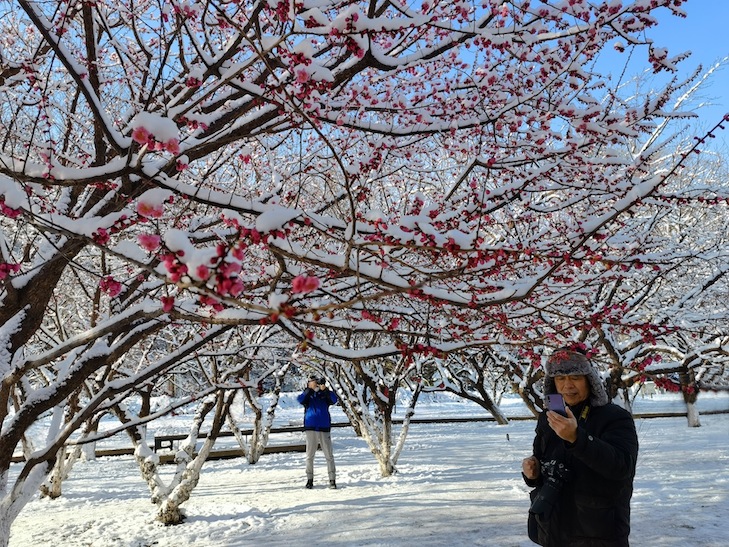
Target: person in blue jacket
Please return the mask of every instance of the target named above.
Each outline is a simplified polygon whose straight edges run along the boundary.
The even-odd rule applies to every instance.
[[[329,483],[329,488],[336,489],[336,474],[331,437],[331,419],[329,407],[337,403],[338,399],[335,393],[327,388],[325,379],[317,376],[310,376],[306,388],[298,397],[298,402],[305,407],[304,426],[306,437],[306,473],[307,477],[306,488],[309,489],[313,488],[313,479],[314,473],[313,462],[316,451],[319,445],[326,458]]]

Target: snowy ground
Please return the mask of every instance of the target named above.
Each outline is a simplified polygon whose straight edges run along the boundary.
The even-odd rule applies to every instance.
[[[52,546],[65,547],[188,547],[316,545],[320,546],[481,546],[512,547],[532,545],[526,536],[527,489],[520,477],[521,458],[529,454],[535,422],[513,420],[507,427],[489,423],[413,424],[395,476],[381,479],[376,462],[364,442],[345,427],[332,430],[340,489],[327,490],[324,456],[317,454],[315,489],[304,490],[303,453],[266,454],[255,467],[238,460],[211,461],[204,466],[202,480],[185,506],[188,518],[183,525],[168,528],[154,521],[154,508],[132,457],[103,458],[77,464],[65,485],[63,497],[54,501],[34,499],[23,511],[11,528],[10,547]],[[638,419],[636,423],[641,445],[633,502],[631,543],[635,546],[681,547],[724,547],[729,544],[729,414],[702,415],[702,428],[687,428],[685,418]],[[477,407],[450,399],[433,399],[420,402],[416,417],[485,415]],[[679,410],[683,407],[675,395],[663,395],[636,401],[636,412]],[[301,420],[301,410],[286,399],[276,422],[281,424]],[[702,395],[702,410],[729,409],[729,396]],[[158,425],[163,431],[179,430],[184,421],[178,416]],[[517,401],[505,401],[510,416],[526,414]],[[344,417],[335,412],[334,421]]]

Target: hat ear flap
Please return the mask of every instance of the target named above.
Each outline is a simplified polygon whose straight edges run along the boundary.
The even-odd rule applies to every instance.
[[[591,391],[590,400],[591,405],[596,407],[601,406],[605,406],[610,402],[604,382],[594,367],[591,371],[587,376]]]

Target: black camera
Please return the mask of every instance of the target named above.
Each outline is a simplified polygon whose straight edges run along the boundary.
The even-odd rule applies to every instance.
[[[326,379],[322,377],[321,377],[317,379],[317,384],[321,386],[324,386],[326,383]]]
[[[553,460],[542,463],[541,470],[543,477],[543,485],[538,489],[530,507],[529,512],[547,517],[551,512],[558,499],[560,491],[566,482],[568,482],[571,476],[571,471],[565,467],[563,463]]]

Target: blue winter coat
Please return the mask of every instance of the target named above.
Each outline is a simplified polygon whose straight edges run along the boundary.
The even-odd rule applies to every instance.
[[[331,419],[329,411],[329,406],[337,403],[338,399],[335,393],[328,389],[315,391],[310,388],[306,388],[297,398],[300,404],[305,407],[304,424],[305,430],[326,431],[330,431],[331,427]]]

